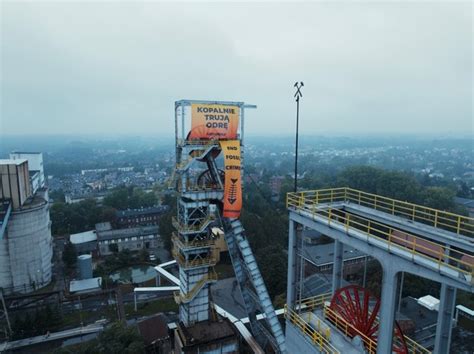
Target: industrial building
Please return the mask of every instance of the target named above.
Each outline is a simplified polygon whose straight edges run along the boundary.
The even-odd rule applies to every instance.
[[[97,231],[97,243],[100,256],[104,256],[112,254],[115,247],[110,245],[116,245],[118,251],[121,251],[125,249],[132,251],[138,251],[142,249],[154,249],[162,246],[162,241],[159,232],[158,226],[145,226],[141,227],[137,227],[121,229],[114,229]]]
[[[0,160],[0,266],[0,286],[6,294],[19,292],[24,293],[30,292],[47,285],[51,282],[52,251],[51,224],[49,214],[48,192],[45,183],[41,153],[22,153],[12,153],[11,159]]]
[[[165,205],[155,206],[144,208],[135,209],[119,210],[116,213],[116,217],[118,226],[122,228],[129,227],[144,226],[157,225],[161,216],[169,210],[169,206]]]
[[[132,251],[138,251],[144,249],[153,249],[164,246],[159,233],[159,226],[141,226],[118,229],[113,229],[112,225],[108,222],[96,224],[96,229],[70,235],[70,241],[75,247],[78,254],[91,254],[94,256],[106,256],[111,254],[115,251],[119,252],[125,249]]]

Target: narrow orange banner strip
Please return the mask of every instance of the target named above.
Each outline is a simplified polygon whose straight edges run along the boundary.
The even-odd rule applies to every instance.
[[[240,140],[230,140],[228,141],[221,141],[220,143],[224,156],[225,177],[224,192],[224,203],[223,216],[227,218],[239,218],[242,206],[242,193],[241,170],[241,165]]]

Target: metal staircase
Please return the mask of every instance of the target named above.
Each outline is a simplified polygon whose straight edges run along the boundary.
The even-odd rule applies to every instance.
[[[186,304],[192,301],[203,287],[210,283],[214,283],[218,280],[217,273],[214,271],[210,272],[202,278],[194,285],[192,289],[187,292],[184,296],[178,291],[174,293],[174,297],[177,304],[185,303]]]

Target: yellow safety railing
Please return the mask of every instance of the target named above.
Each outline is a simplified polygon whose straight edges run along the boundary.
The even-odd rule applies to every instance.
[[[213,270],[212,270],[202,278],[194,285],[192,289],[185,294],[184,295],[179,292],[181,291],[174,292],[174,297],[176,302],[179,304],[183,302],[189,302],[203,287],[206,283],[211,282],[217,281],[218,279],[217,273]]]
[[[361,338],[369,354],[375,354],[377,347],[377,342],[367,336],[350,324],[344,319],[328,307],[326,305],[324,308],[324,317],[327,319],[347,337],[351,338],[357,335]]]
[[[348,202],[353,203],[397,216],[403,217],[413,221],[422,223],[458,234],[470,237],[474,237],[474,218],[467,217],[453,213],[390,198],[345,187],[339,188],[325,189],[292,193],[287,193],[287,206],[297,206],[302,207],[303,205],[310,206],[317,208],[318,204],[322,204],[342,202]]]
[[[412,339],[405,335],[404,336],[405,342],[407,346],[408,350],[408,353],[413,354],[431,354],[431,351],[430,351]]]
[[[187,241],[184,239],[180,238],[176,232],[172,232],[172,240],[175,245],[179,248],[184,248],[184,249],[200,247],[210,247],[214,245],[215,245],[215,240],[211,238],[202,240],[199,240],[195,239],[191,241]]]
[[[412,260],[419,256],[430,260],[436,262],[438,271],[443,267],[448,267],[474,279],[474,255],[458,250],[451,248],[448,253],[444,245],[428,240],[369,219],[351,214],[339,208],[332,208],[332,205],[326,205],[329,203],[343,202],[351,190],[344,188],[324,190],[306,192],[292,193],[288,194],[287,199],[287,206],[296,210],[302,210],[316,216],[322,217],[328,221],[328,225],[338,225],[343,227],[346,232],[353,231],[363,232],[366,236],[368,241],[371,239],[381,240],[388,244],[388,250],[396,248],[410,252]],[[316,201],[322,201],[327,204],[323,206]]]
[[[214,215],[209,214],[207,217],[198,224],[194,225],[188,225],[182,224],[178,221],[176,217],[172,217],[172,226],[180,232],[195,232],[203,230],[207,225],[210,222],[215,219]]]
[[[285,305],[285,318],[298,328],[304,335],[308,336],[314,345],[317,346],[321,353],[332,354],[336,354],[340,353],[329,341],[326,337],[315,329],[297,313]],[[327,333],[327,337],[329,337],[331,333]]]
[[[216,258],[212,253],[204,257],[200,257],[193,259],[186,259],[177,249],[173,248],[172,250],[172,254],[173,256],[180,265],[181,267],[186,268],[191,268],[206,265],[213,266],[217,263],[217,259]]]
[[[219,190],[220,187],[217,185],[200,185],[196,184],[188,183],[186,187],[186,191],[184,192],[215,192],[224,191],[221,189]],[[178,192],[182,192],[183,191],[181,185],[182,184],[178,184]]]
[[[218,145],[220,141],[218,140],[202,139],[198,139],[188,140],[178,139],[178,145],[182,146],[187,145],[205,145],[203,146],[210,145]]]
[[[296,308],[303,311],[311,316],[311,312],[318,308],[323,309],[324,318],[328,319],[337,328],[346,336],[351,336],[360,335],[369,353],[375,353],[377,348],[377,342],[363,334],[339,315],[329,308],[326,304],[331,298],[331,293],[325,293],[316,296],[303,299],[296,304]],[[405,340],[409,354],[431,354],[431,352],[406,335],[404,335]],[[291,313],[293,319],[298,318],[297,326],[301,329],[301,327],[305,322],[307,326],[310,326],[308,322],[303,319],[300,314],[287,308],[285,304],[285,313]],[[326,340],[330,338],[330,332],[325,336]],[[303,332],[308,332],[308,329],[306,328]],[[318,333],[322,335],[320,330]]]
[[[353,337],[357,335],[360,336],[369,354],[375,354],[377,350],[377,342],[371,338],[370,338],[361,332],[356,328],[349,323],[342,317],[329,308],[330,307],[324,306],[324,317],[332,323],[346,336]],[[431,352],[412,339],[405,335],[404,334],[405,343],[410,354],[431,354]]]
[[[301,309],[307,311],[311,311],[317,308],[319,308],[323,307],[325,302],[331,300],[331,298],[332,294],[330,292],[307,298],[301,300],[296,303],[296,308]]]

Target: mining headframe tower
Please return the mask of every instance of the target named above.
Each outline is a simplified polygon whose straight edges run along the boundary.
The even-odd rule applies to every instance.
[[[173,255],[178,265],[180,290],[174,295],[179,305],[179,323],[176,331],[175,350],[182,351],[211,348],[218,348],[232,352],[238,350],[235,342],[231,339],[233,331],[231,324],[216,316],[211,303],[209,285],[218,280],[213,267],[216,265],[215,234],[212,229],[218,228],[223,231],[236,277],[244,302],[252,333],[261,348],[267,351],[282,353],[286,352],[284,335],[243,228],[239,219],[242,202],[243,152],[244,138],[244,111],[257,106],[238,102],[187,100],[175,101],[175,141],[176,150],[175,187],[179,194],[177,204],[177,216],[172,220],[176,231],[172,236],[173,246]],[[263,315],[264,321],[257,321],[257,315]],[[211,339],[214,344],[209,344]]]

